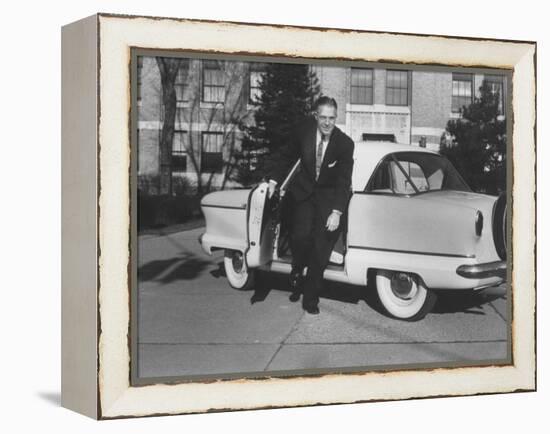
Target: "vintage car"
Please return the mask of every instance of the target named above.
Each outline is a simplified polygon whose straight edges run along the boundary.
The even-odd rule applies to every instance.
[[[424,317],[433,307],[437,294],[445,290],[478,290],[498,285],[506,280],[506,197],[474,193],[445,156],[421,147],[383,142],[357,142],[355,146],[351,193],[347,211],[343,218],[344,230],[329,264],[324,274],[324,279],[367,287],[367,281],[374,279],[377,293],[382,305],[392,317],[405,320],[416,320]],[[266,182],[252,188],[213,192],[202,198],[201,205],[206,221],[206,231],[198,238],[203,248],[209,255],[215,250],[224,249],[224,262],[227,279],[232,287],[242,289],[254,286],[254,272],[259,269],[288,274],[291,269],[291,253],[288,247],[285,224],[281,225],[279,209],[268,197]],[[290,175],[281,187],[281,197],[290,181]],[[294,168],[299,170],[299,160]]]

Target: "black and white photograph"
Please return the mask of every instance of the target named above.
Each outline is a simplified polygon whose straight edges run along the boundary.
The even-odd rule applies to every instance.
[[[329,61],[173,52],[133,48],[131,59],[131,92],[132,290],[132,380],[135,384],[208,378],[248,378],[378,370],[500,365],[511,364],[511,289],[509,283],[510,220],[511,72],[507,70],[347,61]]]

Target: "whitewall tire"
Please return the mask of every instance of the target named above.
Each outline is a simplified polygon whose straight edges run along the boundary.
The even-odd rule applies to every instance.
[[[235,250],[225,250],[224,259],[224,265],[227,279],[231,287],[241,290],[251,289],[254,285],[255,271],[248,269],[243,253]]]
[[[437,297],[435,293],[427,288],[419,277],[413,274],[396,271],[382,270],[377,270],[376,275],[376,289],[381,303],[387,312],[392,316],[399,319],[411,321],[422,319],[433,307]]]

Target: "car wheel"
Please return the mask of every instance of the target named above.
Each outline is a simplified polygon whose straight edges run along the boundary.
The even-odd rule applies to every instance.
[[[225,272],[230,286],[236,289],[245,290],[253,287],[255,274],[254,270],[248,269],[243,253],[235,250],[225,250],[224,261]]]
[[[437,297],[435,293],[427,288],[419,277],[413,274],[396,271],[382,270],[377,270],[376,277],[376,285],[378,296],[383,306],[389,314],[396,318],[404,320],[413,321],[421,319],[433,308]]]

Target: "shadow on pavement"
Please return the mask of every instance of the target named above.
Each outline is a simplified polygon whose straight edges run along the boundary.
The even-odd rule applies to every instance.
[[[151,261],[143,265],[138,268],[138,280],[142,282],[145,281],[157,281],[163,283],[170,283],[179,280],[188,280],[196,278],[207,266],[212,265],[210,261],[204,260],[199,258],[193,254],[188,252],[183,252],[178,256],[168,259]]]
[[[233,289],[236,291],[254,291],[250,301],[251,304],[264,301],[271,290],[271,286],[276,282],[276,288],[280,287],[285,288],[280,274],[268,273],[261,271],[256,271],[254,288],[238,290],[240,289]],[[225,278],[226,276],[223,260],[216,264],[218,268],[210,271],[211,275],[216,278]]]
[[[285,289],[289,290],[287,282],[288,278],[286,275],[282,275],[277,273],[271,273],[260,271],[256,272],[256,284],[254,288],[254,292],[250,300],[250,303],[253,304],[264,301],[272,289]]]
[[[498,299],[502,299],[506,300],[506,295],[504,294],[488,293],[484,291],[477,292],[471,291],[440,291],[438,294],[438,299],[431,313],[435,314],[456,313],[461,312],[476,315],[485,315],[485,313],[482,306],[491,302]]]
[[[342,283],[325,281],[325,287],[322,293],[320,294],[321,298],[325,298],[346,303],[357,304],[361,301],[363,301],[372,309],[378,313],[387,316],[384,309],[379,300],[374,285],[370,282],[366,287]]]
[[[477,292],[469,291],[440,291],[435,305],[431,313],[435,314],[456,313],[465,313],[475,315],[487,315],[482,306],[498,299],[505,299],[507,295],[482,291]],[[373,310],[385,316],[388,316],[377,295],[374,281],[370,280],[366,288],[365,287],[335,282],[325,281],[323,290],[319,297],[350,304],[357,304],[362,300]],[[264,301],[272,290],[280,290],[290,292],[287,275],[277,273],[259,272],[257,280],[251,300],[251,304]],[[223,263],[219,263],[220,269],[223,270]]]
[[[333,300],[351,304],[357,304],[363,300],[370,308],[382,314],[384,311],[374,291],[369,288],[365,289],[364,287],[336,282],[325,281],[323,290],[320,294],[321,298]],[[279,290],[288,292],[290,294],[291,290],[288,281],[288,275],[278,273],[258,272],[257,280],[251,300],[252,304],[265,300],[271,290]]]
[[[213,277],[218,278],[225,278],[226,276],[224,265],[224,262],[222,261],[217,264],[218,268],[214,270],[211,270],[210,273]]]

